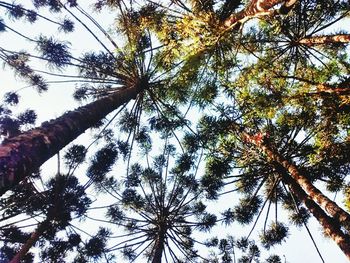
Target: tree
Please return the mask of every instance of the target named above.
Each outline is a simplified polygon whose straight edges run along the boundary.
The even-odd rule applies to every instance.
[[[8,189],[17,184],[55,154],[87,129],[95,125],[109,113],[130,100],[135,98],[139,91],[145,87],[135,87],[129,89],[125,89],[117,92],[109,96],[67,113],[55,120],[43,124],[40,128],[34,129],[15,137],[6,140],[1,147],[1,163],[0,167],[1,175],[1,194],[5,193]]]
[[[55,122],[46,124],[42,129],[37,130],[32,133],[43,133],[37,137],[30,134],[25,135],[8,142],[1,151],[1,175],[3,188],[2,193],[9,189],[11,185],[16,185],[25,177],[24,173],[31,172],[51,157],[57,150],[61,149],[71,141],[87,129],[95,124],[113,110],[133,98],[142,91],[149,88],[149,77],[145,72],[144,75],[131,78],[122,74],[113,74],[117,83],[125,83],[122,89],[134,87],[136,91],[132,90],[128,93],[124,91],[127,95],[116,93],[114,99],[110,98],[111,106],[103,111],[100,106],[104,105],[107,106],[107,100],[103,100],[95,103],[87,108],[82,108],[75,110],[81,113],[81,116],[85,116],[86,112],[94,113],[101,110],[101,115],[92,116],[88,119],[77,118],[73,121],[71,114],[63,116]],[[29,39],[36,42],[42,53],[42,58],[48,61],[58,67],[63,67],[70,63],[71,57],[66,45],[41,36],[38,40]],[[11,55],[5,54],[10,52],[6,51],[3,59],[23,76],[27,78],[44,91],[46,88],[45,84],[40,76],[36,75],[26,63],[28,59],[28,54],[22,53]],[[27,15],[28,20],[31,14],[34,22],[37,15],[34,11],[26,9],[20,5],[15,5],[3,4],[3,7],[9,10],[10,16],[17,19]],[[60,11],[63,9],[72,14],[63,3],[58,2],[50,5],[51,10]],[[49,152],[37,157],[35,161],[30,159],[34,152],[39,152],[45,148],[52,148]],[[72,22],[64,21],[62,24],[63,30],[70,31],[73,29]],[[76,121],[75,128],[66,130],[61,134],[56,133],[58,129],[62,129],[62,126],[68,126],[73,124]],[[26,150],[21,150],[21,157],[16,152],[15,144],[27,145]],[[55,141],[59,137],[66,139],[57,144]],[[88,67],[92,65],[79,65],[84,71],[90,71],[83,68]],[[49,133],[53,133],[53,136],[49,138],[42,138]],[[69,3],[69,7],[76,7],[77,3]],[[3,23],[3,31],[7,28],[12,29]],[[32,140],[36,141],[37,146],[32,148],[33,143]],[[34,3],[37,8],[42,4]],[[143,36],[138,32],[137,38]],[[131,71],[126,74],[133,72],[137,74],[140,72]],[[71,136],[66,138],[65,133]],[[252,2],[252,6],[258,5]],[[133,32],[127,32],[130,36]],[[84,122],[87,126],[82,126]],[[60,128],[55,125],[59,124]],[[113,93],[109,90],[109,94]],[[272,6],[278,3],[277,1]],[[140,39],[135,40],[140,42]],[[73,130],[76,132],[74,135]],[[115,98],[118,98],[117,102]]]
[[[81,86],[74,96],[78,98],[92,98],[96,101],[33,130],[17,136],[16,132],[25,121],[17,122],[5,117],[8,125],[2,128],[9,137],[3,144],[4,159],[0,171],[8,167],[19,175],[6,174],[2,193],[10,188],[9,183],[17,185],[47,159],[85,130],[95,124],[122,103],[136,97],[135,104],[122,116],[121,127],[130,133],[126,143],[111,141],[113,130],[101,129],[98,138],[105,136],[108,145],[98,152],[88,172],[89,184],[100,185],[98,192],[114,189],[114,177],[109,182],[105,176],[114,162],[116,151],[127,152],[139,140],[143,152],[149,152],[150,131],[161,130],[163,139],[172,135],[180,141],[174,131],[186,127],[192,132],[183,137],[190,154],[204,150],[206,154],[206,169],[199,188],[204,189],[209,199],[218,199],[234,182],[237,186],[229,190],[242,193],[239,204],[223,213],[223,221],[230,223],[234,221],[255,226],[264,209],[268,211],[261,237],[262,246],[269,248],[284,241],[288,235],[288,227],[278,219],[277,208],[281,205],[287,208],[294,223],[306,226],[310,213],[319,221],[326,233],[336,241],[348,257],[349,253],[348,213],[315,187],[315,183],[324,184],[328,191],[337,192],[346,189],[349,168],[348,155],[349,100],[347,87],[349,78],[347,53],[348,32],[332,32],[332,26],[347,17],[349,5],[346,1],[325,1],[311,0],[289,1],[259,1],[252,0],[243,5],[240,1],[171,1],[165,4],[146,1],[136,7],[134,1],[97,1],[95,6],[99,9],[107,7],[118,11],[119,17],[117,27],[128,40],[121,50],[109,35],[75,1],[34,2],[35,6],[48,5],[53,10],[67,12],[96,38],[104,49],[103,53],[91,52],[77,58],[71,54],[66,44],[47,37],[26,38],[37,45],[41,58],[49,61],[51,66],[61,68],[67,65],[77,66],[80,70],[80,77],[94,84]],[[14,52],[2,49],[2,59],[41,91],[48,88],[42,78],[29,66],[28,60],[33,54]],[[89,256],[99,258],[106,250],[107,230],[101,229],[95,239],[91,238],[83,248],[79,260],[83,261]],[[155,262],[159,262],[163,254],[166,237],[163,219],[152,232],[153,247],[150,254]],[[121,196],[125,194],[124,205],[150,210],[150,205],[140,205],[148,198],[139,196],[134,188],[143,188],[139,185],[126,187]],[[206,115],[199,124],[198,134],[185,119],[185,107],[199,106]],[[104,34],[117,52],[112,52],[75,14],[71,8],[75,8]],[[0,3],[14,19],[24,17],[35,20],[33,13],[19,5]],[[42,133],[33,140],[49,138],[53,143],[37,144],[38,149],[45,149],[45,156],[33,155],[34,143],[20,142],[34,133]],[[24,152],[32,159],[24,166],[11,162]],[[144,110],[149,114],[149,129],[139,127]],[[64,21],[57,24],[67,32],[73,28],[71,22]],[[140,169],[141,174],[155,174],[151,168]],[[270,208],[276,206],[274,220],[269,220]],[[85,119],[85,114],[78,114],[87,109],[93,117]],[[105,101],[109,101],[109,107],[98,114]],[[66,134],[56,142],[57,136],[56,129]],[[253,249],[247,260],[253,260],[257,249]],[[1,23],[3,29],[12,30],[8,23]],[[164,219],[162,206],[156,214]],[[73,121],[68,120],[71,116],[76,118],[73,130]],[[9,95],[8,101],[16,101],[15,97]],[[132,250],[125,250],[127,255],[132,256]],[[161,43],[157,48],[151,43]],[[31,144],[26,151],[21,149]],[[278,258],[270,258],[272,263]],[[14,154],[12,160],[8,153]],[[130,217],[132,223],[136,220]]]
[[[250,135],[245,132],[246,128],[227,119],[228,112],[226,108],[223,119],[214,120],[208,117],[202,122],[202,136],[214,141],[217,146],[212,150],[216,157],[207,161],[207,171],[202,180],[203,185],[211,198],[217,198],[218,192],[225,190],[230,192],[235,191],[241,192],[244,196],[233,210],[229,209],[223,213],[228,223],[235,221],[244,224],[251,224],[255,216],[257,217],[254,226],[268,203],[267,214],[265,221],[263,243],[275,245],[286,238],[287,229],[282,236],[266,235],[265,228],[269,216],[271,203],[276,206],[275,225],[284,226],[278,222],[277,209],[279,202],[291,212],[291,217],[296,224],[305,224],[309,216],[307,211],[314,215],[323,227],[326,234],[333,238],[347,256],[349,252],[349,240],[347,220],[340,219],[340,213],[346,218],[350,215],[317,189],[310,180],[316,180],[321,177],[319,164],[313,167],[303,155],[313,150],[312,146],[307,144],[307,139],[300,144],[294,141],[293,136],[294,131],[290,129],[297,129],[285,123],[279,123],[280,127],[273,127],[271,123],[266,127],[262,128],[265,132],[255,132],[255,135]],[[341,176],[343,171],[337,167],[345,167],[347,173],[348,164],[341,164],[334,161],[331,171],[324,171],[324,176]],[[220,140],[212,136],[208,137],[205,133],[219,131]],[[241,171],[234,175],[229,175],[234,166]],[[268,143],[272,141],[280,141],[279,145],[273,147]],[[231,190],[227,190],[227,185],[235,183],[236,187]],[[286,158],[297,159],[300,167]],[[275,151],[282,150],[285,157]],[[304,204],[307,210],[300,206],[300,202]],[[310,174],[300,174],[300,170]],[[294,196],[291,201],[289,195]]]
[[[282,4],[278,11],[284,14],[288,13],[293,7],[297,0],[289,0],[285,1],[281,0],[272,1],[258,0],[251,0],[248,4],[243,10],[232,15],[224,22],[225,26],[230,28],[234,27],[238,24],[242,24],[247,21],[253,18],[273,14],[276,10],[272,8],[278,5],[278,4]]]
[[[203,262],[221,262],[225,263],[236,262],[243,262],[241,263],[250,262],[261,262],[261,255],[259,247],[255,243],[255,242],[246,238],[242,238],[236,239],[232,236],[227,236],[227,237],[220,239],[215,238],[208,241],[208,245],[213,246],[217,245],[219,252],[215,254],[210,258],[209,258]],[[274,263],[279,263],[282,261],[278,255],[271,255],[263,262]],[[242,254],[239,258],[239,252],[243,252],[243,256]]]
[[[75,216],[81,217],[85,214],[90,201],[84,192],[83,187],[78,184],[77,178],[68,175],[57,175],[55,179],[50,182],[48,186],[52,188],[44,193],[39,193],[39,197],[41,208],[45,207],[46,218],[38,224],[37,228],[32,232],[30,236],[11,260],[14,263],[19,262],[43,235],[55,235],[56,231],[62,230],[69,225],[69,222],[72,218],[72,214],[75,213]],[[44,199],[48,200],[46,205]],[[38,200],[34,201],[38,203]],[[30,211],[32,214],[34,211]],[[46,233],[50,231],[52,233]]]
[[[239,133],[240,128],[237,124],[234,132],[224,129],[228,124],[220,121],[205,130],[203,145],[208,145],[208,138],[216,138],[219,141],[226,137],[230,141],[235,134],[240,134],[242,143],[259,141],[252,144],[259,149],[254,155],[266,154],[272,163],[279,159],[278,163],[283,166],[294,179],[300,179],[295,172],[294,166],[284,158],[280,159],[262,144],[264,130],[268,133],[273,133],[270,129],[283,116],[292,117],[287,111],[296,111],[303,122],[293,123],[298,130],[302,129],[311,133],[303,143],[312,138],[316,138],[318,145],[310,146],[308,151],[296,154],[297,158],[312,156],[312,151],[316,152],[331,145],[334,138],[342,138],[341,132],[347,133],[348,120],[340,109],[336,110],[337,117],[326,109],[331,101],[339,101],[340,97],[336,95],[336,88],[348,75],[347,71],[339,68],[346,63],[347,58],[342,55],[341,45],[331,47],[330,43],[319,39],[332,39],[332,35],[320,36],[312,36],[323,30],[342,18],[343,3],[308,1],[300,1],[291,12],[296,16],[282,17],[275,16],[263,19],[262,24],[267,27],[257,30],[256,25],[252,26],[252,32],[240,38],[246,44],[240,47],[254,56],[252,66],[243,74],[237,76],[238,81],[234,82],[224,79],[223,86],[230,90],[230,94],[234,99],[233,103],[236,108],[231,113],[232,106],[222,107],[223,116],[233,115],[233,119],[248,123],[253,135]],[[341,231],[341,221],[336,213],[326,211],[334,218],[329,218],[318,206],[333,205],[331,201],[318,191],[310,181],[306,184],[309,176],[303,176],[303,182],[299,180],[298,184],[288,181],[297,194],[302,185],[308,194],[299,194],[299,200],[307,201],[308,209],[314,213],[328,232],[333,223],[335,240],[343,240],[341,246],[345,254],[348,254],[348,234]],[[203,180],[203,184],[207,188],[209,196],[215,198],[219,190],[226,184],[221,181],[233,171],[230,162],[237,159],[236,153],[245,146],[234,145],[228,149],[224,147],[224,153],[231,157],[218,157],[214,151],[208,161],[208,166],[210,170]],[[314,107],[308,107],[311,103],[301,96],[311,94],[301,90],[300,98],[301,104],[297,104],[290,94],[298,90],[298,74],[316,79],[338,78],[338,84],[327,90],[329,95],[333,89],[335,97],[316,93]],[[318,175],[313,173],[312,181],[326,177],[332,178],[326,181],[330,184],[333,178],[339,178],[340,188],[345,185],[344,180],[349,165],[337,159],[331,165],[338,168],[334,169],[325,168],[329,164],[319,162],[315,167],[306,169],[318,169]],[[241,199],[247,204],[245,208],[236,212],[247,212],[241,220],[251,223],[252,217],[261,205],[261,199]],[[277,75],[290,74],[292,81],[286,79],[270,80],[277,70]],[[216,144],[211,139],[208,148],[216,148]],[[342,211],[347,219],[348,214],[337,205],[335,210]],[[313,203],[313,207],[310,206],[309,198],[314,198],[317,204]],[[325,6],[332,10],[330,14],[323,11]],[[311,78],[306,88],[314,87]],[[233,167],[242,168],[241,160]],[[331,64],[335,62],[340,63],[331,69]],[[315,197],[322,195],[327,202]],[[318,22],[308,24],[309,18]],[[275,148],[283,148],[280,141]],[[252,166],[256,166],[260,163],[256,159]],[[338,11],[340,13],[339,18],[334,19]],[[324,101],[323,105],[319,106],[319,100]],[[220,136],[215,137],[215,132],[219,132]],[[271,61],[275,68],[271,71]],[[256,179],[252,179],[251,184],[256,183]],[[317,83],[327,85],[326,81]],[[278,180],[273,183],[277,188]],[[271,35],[265,37],[264,32]],[[328,132],[326,130],[325,123],[327,123]],[[319,211],[323,215],[321,220]],[[248,37],[246,42],[243,37]],[[342,95],[346,95],[345,89]]]
[[[120,235],[115,238],[116,245],[110,247],[109,251],[120,251],[127,260],[134,261],[143,254],[149,262],[158,263],[165,261],[187,262],[195,262],[195,258],[201,258],[201,253],[195,248],[202,244],[193,236],[196,231],[208,232],[216,223],[218,217],[206,211],[206,205],[200,200],[202,195],[195,173],[197,169],[194,156],[185,153],[179,156],[173,168],[169,167],[175,154],[173,145],[165,145],[163,154],[155,157],[151,167],[144,168],[137,164],[133,164],[125,178],[112,184],[108,183],[102,187],[112,194],[116,200],[108,209],[106,217],[115,225],[123,227],[126,233]]]
[[[40,127],[4,141],[0,151],[0,158],[1,194],[17,184],[55,154],[87,129],[94,126],[111,112],[133,99],[137,99],[137,95],[142,98],[143,94],[154,84],[151,79],[157,71],[151,67],[152,61],[146,61],[143,53],[145,49],[150,48],[148,52],[153,53],[150,40],[144,32],[140,31],[135,36],[135,32],[126,32],[131,42],[125,47],[131,50],[128,55],[126,51],[114,54],[107,49],[107,53],[87,53],[80,59],[76,59],[71,56],[66,44],[42,37],[37,40],[29,39],[37,44],[38,49],[42,52],[41,59],[45,60],[57,67],[61,68],[71,64],[72,58],[80,62],[76,66],[80,69],[82,77],[86,79],[87,83],[92,82],[102,83],[102,87],[96,91],[95,87],[84,86],[76,93],[77,98],[92,95],[99,97],[96,101],[65,114],[55,120],[43,123]],[[4,60],[23,76],[33,82],[33,78],[40,83],[32,83],[39,86],[40,90],[46,90],[45,82],[27,64],[28,58],[35,55],[24,53],[16,53],[4,50]],[[1,5],[8,9],[11,17],[18,18],[30,12],[36,12],[25,9],[21,5],[9,4]],[[64,10],[71,14],[67,6],[59,2],[45,4],[55,11]],[[68,3],[69,7],[76,7],[83,14],[76,3]],[[12,29],[5,24],[2,24],[4,29]],[[36,1],[33,5],[40,6]],[[126,10],[131,13],[138,11]],[[109,85],[114,84],[118,87],[113,87]],[[47,19],[39,14],[40,18]],[[21,14],[15,14],[16,10]],[[96,35],[88,29],[91,34]],[[82,22],[75,17],[78,22]],[[105,49],[106,47],[99,41]],[[103,33],[108,34],[102,30]]]
[[[5,244],[1,252],[6,254],[8,262],[19,262],[23,259],[30,259],[31,254],[25,255],[40,239],[42,243],[45,239],[49,240],[55,236],[57,232],[63,232],[69,225],[71,220],[75,217],[83,217],[86,213],[91,201],[86,195],[83,187],[79,183],[77,178],[71,175],[67,175],[57,174],[54,178],[49,181],[45,191],[38,191],[33,182],[27,181],[25,186],[17,187],[9,197],[1,201],[1,208],[5,216],[1,219],[2,223],[1,229]],[[25,213],[25,217],[18,222],[30,220],[34,218],[37,220],[35,229],[31,233],[21,231],[21,226],[16,225],[15,221],[6,224],[7,218],[21,218]],[[67,241],[65,245],[65,250],[61,251],[63,254],[72,249]],[[44,215],[44,219],[40,221],[40,215]]]

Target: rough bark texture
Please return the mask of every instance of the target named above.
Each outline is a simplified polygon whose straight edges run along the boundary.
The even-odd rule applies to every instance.
[[[343,43],[349,43],[350,41],[350,35],[348,34],[337,34],[339,35],[320,36],[315,36],[301,39],[298,43],[301,44],[309,46],[322,45],[328,44]]]
[[[341,222],[345,227],[350,221],[350,215],[342,209],[334,202],[324,195],[303,175],[299,171],[294,163],[285,159],[272,147],[267,142],[268,138],[267,134],[259,133],[252,136],[244,132],[240,133],[244,141],[248,142],[254,145],[265,153],[268,159],[282,177],[283,182],[288,185],[293,193],[308,209],[319,222],[322,226],[326,234],[330,236],[337,244],[344,253],[350,260],[350,236],[342,231]],[[240,124],[233,123],[232,126],[233,130],[241,130]]]
[[[344,234],[339,224],[332,218],[327,215],[324,210],[320,208],[310,196],[305,193],[305,192],[296,181],[287,174],[278,163],[276,169],[282,174],[282,178],[283,182],[287,184],[292,192],[300,201],[304,203],[304,204],[312,214],[319,222],[323,228],[325,233],[333,239],[350,261],[350,239],[349,235]]]
[[[300,172],[296,165],[292,162],[287,160],[283,157],[276,151],[272,147],[265,143],[260,144],[262,145],[257,145],[263,150],[270,160],[275,162],[282,166],[291,176],[306,192],[312,199],[324,209],[330,215],[336,220],[337,220],[345,226],[350,222],[350,215],[335,203],[326,196],[318,189],[314,186],[312,182],[304,175]]]
[[[0,196],[13,186],[18,184],[22,180],[40,167],[46,161],[53,156],[60,150],[80,135],[86,130],[94,125],[108,114],[125,103],[135,98],[142,88],[138,86],[122,89],[108,96],[64,114],[58,118],[44,123],[39,127],[23,133],[18,136],[6,140],[0,147]]]
[[[237,24],[242,24],[250,19],[263,16],[270,15],[272,11],[276,11],[271,9],[277,5],[283,3],[283,4],[280,8],[280,13],[284,14],[289,12],[289,11],[293,6],[297,0],[291,0],[287,1],[281,0],[253,0],[249,2],[246,8],[239,12],[232,15],[224,21],[224,25],[229,28],[233,27]]]

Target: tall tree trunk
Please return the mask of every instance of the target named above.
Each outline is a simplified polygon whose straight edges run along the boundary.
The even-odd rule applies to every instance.
[[[350,88],[337,88],[333,89],[321,90],[320,91],[305,93],[305,95],[307,95],[311,97],[323,98],[328,97],[331,95],[344,96],[349,96],[350,94]],[[295,97],[296,96],[292,96],[291,98]]]
[[[267,140],[266,136],[262,134],[257,134],[252,136],[243,131],[242,130],[241,135],[244,141],[248,142],[254,145],[265,153],[269,161],[275,168],[282,178],[282,181],[289,186],[292,192],[308,209],[319,222],[327,235],[328,235],[333,239],[348,258],[350,261],[350,236],[342,231],[341,226],[342,224],[345,228],[350,221],[350,215],[342,209],[334,202],[327,197],[319,190],[303,175],[300,172],[294,163],[288,161],[284,158],[266,142]],[[238,131],[243,129],[238,123],[233,123],[232,126],[233,130]]]
[[[316,204],[314,200],[308,195],[305,192],[297,182],[292,178],[288,174],[278,162],[275,166],[277,170],[282,177],[282,181],[289,186],[291,191],[307,208],[311,213],[319,222],[323,229],[326,234],[332,238],[347,257],[350,261],[350,237],[341,230],[341,227],[337,221],[327,215],[324,211],[320,206]]]
[[[346,228],[350,233],[350,214],[344,210],[326,196],[317,188],[314,185],[305,175],[300,172],[299,168],[295,165],[293,161],[288,160],[281,155],[275,147],[271,146],[266,135],[261,133],[256,134],[252,136],[245,132],[241,131],[240,133],[243,140],[250,143],[254,145],[258,148],[264,153],[265,153],[269,162],[278,164],[286,170],[291,176],[306,192],[314,201],[318,204],[331,216]],[[233,130],[238,131],[243,129],[242,126],[236,123],[231,124]]]
[[[258,17],[264,16],[272,14],[276,10],[270,10],[274,7],[279,4],[284,3],[279,9],[281,13],[288,13],[289,11],[298,0],[251,0],[246,7],[241,11],[232,15],[224,21],[224,25],[229,28],[235,27],[238,24],[242,24],[247,21],[253,18]]]
[[[345,43],[349,43],[350,41],[350,34],[339,34],[335,35],[319,36],[306,37],[298,41],[297,43],[309,46],[322,45],[328,44]]]
[[[350,87],[343,88],[341,87],[333,87],[328,85],[320,84],[321,85],[317,85],[317,91],[313,92],[306,93],[306,95],[308,95],[321,98],[324,97],[331,96],[329,95],[344,96],[349,96],[350,94]]]
[[[16,185],[27,176],[39,168],[42,164],[53,156],[60,150],[76,138],[98,122],[115,109],[135,98],[142,90],[142,85],[136,85],[132,87],[121,89],[110,95],[97,100],[91,103],[68,112],[56,119],[44,123],[39,127],[6,140],[0,147],[0,195],[4,194],[7,190]]]
[[[328,86],[328,87],[324,85],[317,85],[317,91],[312,92],[308,92],[300,94],[288,96],[286,97],[288,100],[293,99],[299,99],[305,96],[312,97],[318,99],[323,99],[332,96],[350,96],[350,88],[332,88]]]
[[[164,251],[165,237],[166,233],[165,226],[161,226],[160,230],[159,231],[158,235],[154,248],[154,253],[152,261],[152,263],[161,263],[162,256]]]
[[[330,96],[328,95],[346,96],[350,95],[350,84],[348,80],[335,84],[320,83],[308,79],[295,76],[287,76],[276,74],[277,76],[273,78],[284,79],[291,79],[299,81],[303,83],[309,84],[315,86],[316,90],[317,91],[302,93],[309,96],[318,97],[320,98]],[[287,98],[289,99],[298,98],[302,95],[297,94],[299,95],[293,95]]]
[[[322,97],[331,95],[344,96],[350,95],[350,86],[348,82],[349,81],[345,81],[337,84],[332,84],[334,85],[323,83],[318,83],[313,81],[305,80],[307,79],[295,78],[303,82],[317,86],[316,87],[316,91],[314,92],[306,93],[309,95]]]
[[[322,95],[332,94],[340,96],[345,96],[350,95],[350,87],[349,83],[341,83],[337,85],[335,85],[321,84],[317,85],[317,91],[314,93],[319,93]]]
[[[268,144],[269,143],[255,143],[259,148],[263,150],[267,156],[269,160],[277,163],[283,167],[291,176],[306,192],[313,200],[317,203],[330,215],[336,220],[337,220],[345,227],[350,231],[349,226],[350,219],[350,215],[335,203],[326,196],[317,188],[313,184],[307,177],[300,172],[298,168],[293,162],[286,159]]]
[[[19,263],[24,257],[28,252],[35,244],[39,239],[40,237],[44,232],[47,228],[49,221],[49,219],[46,219],[46,220],[39,224],[39,226],[34,231],[26,242],[12,259],[9,263]]]

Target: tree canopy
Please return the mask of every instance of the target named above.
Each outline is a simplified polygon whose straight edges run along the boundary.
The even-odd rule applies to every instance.
[[[283,262],[283,256],[274,254],[273,248],[287,242],[298,227],[308,234],[320,261],[324,262],[325,253],[318,246],[309,227],[311,222],[317,221],[323,234],[334,241],[345,258],[350,259],[350,195],[348,175],[350,170],[349,59],[349,2],[344,0],[241,0],[89,1],[32,0],[24,3],[1,1],[0,34],[23,44],[23,48],[5,41],[0,46],[0,57],[6,70],[13,72],[22,86],[5,93],[0,109],[0,210],[1,262],[114,262],[138,262]],[[68,106],[61,115],[36,126],[36,120],[41,113],[32,109],[22,109],[21,104],[30,104],[30,94],[49,92],[60,84],[60,96],[72,96],[81,106],[75,107],[56,100],[45,102]],[[57,166],[50,171],[40,167],[49,159],[56,160]],[[231,230],[233,225],[239,225],[238,233]]]

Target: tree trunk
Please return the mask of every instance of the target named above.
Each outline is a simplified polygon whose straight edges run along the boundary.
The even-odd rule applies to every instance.
[[[330,236],[335,241],[350,261],[350,236],[342,231],[341,224],[345,227],[350,221],[350,215],[342,209],[334,202],[327,197],[323,195],[321,191],[316,188],[305,176],[301,174],[295,164],[286,160],[266,142],[266,135],[260,133],[252,136],[242,131],[243,140],[252,144],[263,151],[267,156],[268,159],[282,177],[282,181],[290,187],[290,189],[297,198],[304,203],[308,209],[319,222],[323,228],[326,234]],[[233,126],[234,130],[241,130],[241,125],[234,123]]]
[[[164,249],[165,238],[165,234],[166,230],[161,227],[160,231],[159,231],[157,239],[155,244],[154,251],[154,255],[152,261],[152,263],[161,263],[161,261]]]
[[[320,208],[310,196],[305,193],[305,192],[296,181],[292,178],[285,172],[284,167],[281,167],[279,163],[275,166],[277,170],[282,176],[282,181],[289,186],[291,191],[308,209],[314,217],[318,220],[320,224],[323,228],[325,233],[333,239],[350,261],[350,239],[349,235],[344,234],[339,223],[335,220],[327,215],[324,210]]]
[[[293,99],[299,99],[304,96],[312,97],[318,99],[323,99],[332,96],[350,96],[350,88],[333,88],[329,86],[320,84],[322,85],[317,85],[317,91],[312,92],[308,92],[300,94],[288,96],[288,100]]]
[[[298,41],[299,44],[302,44],[308,46],[323,45],[328,44],[345,43],[349,43],[350,41],[350,34],[338,34],[338,35],[318,36],[306,37]]]
[[[39,127],[16,136],[4,141],[0,148],[0,195],[4,194],[7,190],[16,185],[27,176],[39,168],[42,164],[53,156],[64,147],[102,119],[108,114],[120,106],[135,98],[142,89],[141,85],[136,85],[129,88],[123,88],[108,96],[97,100],[91,103],[68,112],[56,119],[44,123]]]
[[[20,263],[20,262],[28,252],[35,244],[46,229],[48,225],[49,221],[49,219],[47,219],[41,223],[40,224],[37,228],[31,235],[30,237],[17,253],[12,259],[9,263]]]
[[[315,86],[316,90],[317,91],[302,93],[309,96],[311,96],[321,98],[326,97],[330,95],[345,96],[349,96],[350,94],[350,84],[348,80],[335,84],[333,84],[321,83],[310,80],[304,78],[293,76],[289,76],[277,75],[277,77],[275,78],[282,79],[291,79],[299,81],[303,83],[309,84]],[[288,99],[296,99],[300,98],[300,97],[299,93],[298,95],[293,95],[288,97]]]
[[[298,168],[293,162],[289,161],[280,155],[279,153],[266,143],[256,144],[258,143],[254,144],[262,149],[270,160],[275,162],[282,166],[291,176],[306,192],[313,200],[317,203],[330,215],[336,220],[340,222],[349,231],[348,225],[350,221],[350,215],[335,203],[326,196],[318,189],[314,186],[312,182],[304,175],[300,172]]]
[[[245,9],[239,12],[232,15],[224,21],[224,25],[229,28],[236,27],[234,26],[238,24],[242,24],[247,21],[253,18],[258,17],[269,15],[276,10],[269,10],[279,4],[284,3],[280,8],[280,12],[284,14],[289,12],[289,11],[293,6],[297,0],[251,0]]]
[[[346,96],[350,95],[350,87],[333,87],[325,85],[318,85],[317,87],[318,91],[314,92],[311,92],[311,94],[318,94],[322,96],[325,96],[333,94],[339,96]]]
[[[305,80],[304,78],[303,82],[315,85],[317,90],[315,92],[305,93],[308,95],[314,96],[323,97],[331,95],[344,96],[350,95],[350,90],[349,83],[345,82],[340,83],[333,85],[328,84],[324,83],[318,83],[311,81]]]

